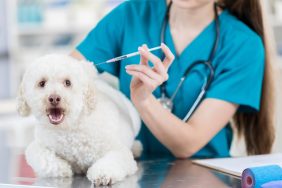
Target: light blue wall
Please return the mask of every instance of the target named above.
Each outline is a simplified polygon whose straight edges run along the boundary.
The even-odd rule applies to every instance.
[[[1,0],[0,1],[0,58],[2,53],[7,52],[7,34],[6,19],[5,10],[4,6],[5,8],[5,2],[7,1]]]
[[[1,0],[0,1],[0,99],[7,98],[9,95],[9,79],[8,81],[9,75],[9,69],[8,56],[7,37],[7,24],[6,20],[5,3],[7,1]]]
[[[7,59],[1,59],[0,57],[0,100],[6,98],[10,97],[9,96],[9,78],[8,80],[9,76],[9,64]]]

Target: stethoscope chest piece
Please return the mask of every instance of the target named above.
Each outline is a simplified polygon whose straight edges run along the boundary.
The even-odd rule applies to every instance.
[[[163,107],[164,108],[170,111],[172,111],[173,107],[173,103],[172,100],[164,95],[163,95],[159,98],[158,99],[158,100]]]

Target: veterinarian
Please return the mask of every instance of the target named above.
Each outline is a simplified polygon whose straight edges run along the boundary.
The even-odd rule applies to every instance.
[[[245,137],[247,154],[260,154],[270,152],[273,141],[273,116],[272,69],[268,57],[260,2],[256,0],[223,0],[219,1],[211,0],[131,0],[121,4],[101,20],[71,54],[75,58],[88,60],[97,63],[138,50],[141,54],[141,58],[137,57],[127,59],[120,62],[96,66],[99,72],[106,71],[118,77],[121,91],[130,98],[139,112],[144,124],[138,137],[142,141],[144,149],[143,155],[156,157],[173,156],[179,158],[197,157],[204,158],[225,157],[229,156],[233,130]],[[159,46],[162,42],[162,50],[153,53],[149,52],[148,48]],[[191,108],[195,108],[187,120],[183,121]],[[231,128],[230,120],[234,120],[234,129]],[[193,71],[188,70],[192,66]],[[193,66],[199,62],[198,66]]]

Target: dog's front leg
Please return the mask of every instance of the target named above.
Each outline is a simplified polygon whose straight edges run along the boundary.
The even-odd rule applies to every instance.
[[[103,186],[112,184],[117,182],[123,180],[126,176],[134,174],[137,170],[137,165],[130,150],[126,147],[122,147],[122,148],[115,150],[113,150],[108,152],[88,169],[87,175],[88,179],[94,183],[97,186],[103,185]]]
[[[56,156],[55,152],[39,144],[39,143],[35,141],[30,144],[26,150],[25,154],[27,162],[33,169],[38,176],[41,177],[71,177],[73,174],[71,168],[71,166],[64,160]]]

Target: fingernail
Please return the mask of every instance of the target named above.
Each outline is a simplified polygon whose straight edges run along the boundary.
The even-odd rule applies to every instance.
[[[128,69],[133,67],[133,65],[126,65],[125,68]]]
[[[128,70],[126,70],[126,74],[127,73],[131,75],[132,71]]]
[[[144,43],[143,49],[146,50],[148,49],[148,46],[145,44]]]

